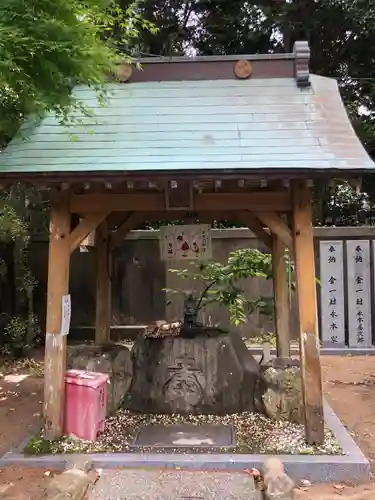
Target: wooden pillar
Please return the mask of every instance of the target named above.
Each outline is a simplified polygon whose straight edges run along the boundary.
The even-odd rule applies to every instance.
[[[49,253],[48,270],[47,305],[45,355],[44,392],[44,439],[52,440],[60,438],[63,433],[63,426],[65,383],[64,379],[66,366],[66,336],[61,336],[62,308],[62,296],[69,294],[69,273],[70,255],[69,242],[70,226],[69,193],[64,192],[53,195],[50,219]]]
[[[277,356],[283,358],[288,358],[290,354],[290,325],[289,312],[288,287],[285,264],[285,255],[286,247],[278,236],[272,233],[272,258],[273,278],[275,313],[275,319],[277,346]]]
[[[319,347],[315,267],[311,201],[311,193],[305,181],[295,181],[292,185],[293,217],[293,235],[295,251],[296,276],[297,294],[299,311],[300,333],[300,356],[305,416],[306,439],[309,444],[322,444],[324,440],[324,424],[321,369]]]
[[[97,264],[96,297],[96,310],[95,333],[95,343],[100,344],[110,343],[110,329],[112,320],[111,313],[111,253],[109,247],[109,237],[107,224],[105,221],[98,226],[97,233]]]

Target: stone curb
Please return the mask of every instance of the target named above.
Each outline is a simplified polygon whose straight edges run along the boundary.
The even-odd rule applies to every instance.
[[[365,348],[336,347],[324,346],[320,348],[320,355],[322,356],[326,355],[327,356],[375,356],[375,347]],[[249,352],[254,355],[261,355],[263,351],[263,347],[260,345],[254,345],[256,344],[248,346]],[[291,356],[299,356],[299,350],[298,346],[291,345],[290,352]],[[276,355],[276,348],[272,347],[270,352],[272,356]]]
[[[81,455],[79,455],[72,457],[68,457],[66,464],[67,470],[60,474],[50,479],[47,488],[47,496],[46,500],[83,500],[88,488],[94,481],[96,477],[94,472],[91,470],[93,465],[91,460],[85,456]]]
[[[296,483],[302,479],[307,479],[312,482],[368,481],[372,478],[370,463],[356,444],[345,427],[340,421],[328,404],[325,401],[325,418],[327,426],[331,429],[344,451],[344,455],[280,455],[279,457],[284,463],[286,472]],[[248,469],[253,467],[259,469],[269,456],[265,454],[175,454],[152,453],[94,453],[86,456],[93,462],[95,468],[142,468],[155,467],[165,469],[172,468],[178,468],[194,470],[241,470]],[[74,459],[79,455],[57,454],[53,455],[29,456],[23,454],[23,450],[31,436],[0,458],[0,468],[9,465],[17,466],[40,467],[58,469],[65,469],[68,458]]]

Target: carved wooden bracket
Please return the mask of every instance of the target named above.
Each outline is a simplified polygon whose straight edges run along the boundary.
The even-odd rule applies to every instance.
[[[285,246],[293,253],[294,249],[292,233],[288,226],[278,214],[273,212],[261,212],[253,211],[254,215],[264,224],[269,228],[271,232],[278,236]]]
[[[80,222],[76,228],[70,233],[69,238],[69,248],[71,253],[75,250],[86,237],[97,228],[97,227],[107,216],[109,212],[102,212],[104,213],[99,213],[88,215],[83,219]]]
[[[272,248],[272,237],[262,225],[259,221],[254,214],[248,211],[242,211],[238,217],[241,223],[245,224],[254,234],[258,238],[271,250]]]

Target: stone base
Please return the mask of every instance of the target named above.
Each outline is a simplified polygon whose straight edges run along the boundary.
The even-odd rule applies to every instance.
[[[284,463],[287,474],[296,482],[305,479],[315,482],[325,482],[329,483],[343,481],[370,481],[372,477],[370,464],[352,438],[347,430],[327,404],[325,404],[324,410],[325,420],[328,427],[332,432],[342,448],[344,455],[285,455],[279,456]],[[143,468],[156,467],[164,470],[180,468],[198,470],[207,470],[242,471],[253,467],[260,469],[270,455],[262,454],[219,454],[153,453],[146,453],[97,453],[88,456],[92,461],[95,468]],[[67,454],[61,454],[38,456],[25,455],[23,451],[29,441],[35,434],[35,429],[31,436],[24,440],[15,448],[4,455],[0,460],[0,467],[11,466],[41,467],[47,469],[65,469]]]
[[[67,359],[67,368],[105,373],[109,375],[110,385],[108,389],[107,414],[111,414],[115,412],[125,397],[131,384],[133,370],[131,358],[129,349],[126,346],[119,344],[97,345],[87,344],[68,346]]]
[[[301,373],[298,360],[274,358],[267,365],[262,366],[265,382],[267,388],[262,397],[264,405],[264,411],[267,416],[276,420],[286,420],[300,424],[304,424],[304,413],[303,402]]]
[[[132,353],[134,374],[129,394],[129,407],[134,411],[145,413],[186,414],[226,414],[257,410],[257,402],[260,398],[260,387],[261,369],[258,363],[248,351],[245,344],[238,334],[218,331],[216,335],[207,335],[203,326],[200,335],[196,333],[193,338],[179,337],[149,338],[139,337],[134,345]]]

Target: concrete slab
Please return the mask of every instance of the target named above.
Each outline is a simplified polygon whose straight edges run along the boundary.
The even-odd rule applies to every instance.
[[[196,426],[191,424],[171,425],[164,425],[160,424],[154,425],[153,424],[142,426],[135,438],[133,446],[138,447],[165,448],[207,447],[218,448],[234,448],[236,444],[235,439],[235,434],[233,426],[227,425],[217,425],[211,424]]]
[[[253,479],[248,473],[189,471],[145,470],[117,470],[115,471],[104,471],[88,497],[89,500],[134,500],[138,499],[149,500],[257,500],[258,496],[255,490]]]
[[[278,455],[284,463],[287,474],[295,481],[307,479],[313,482],[366,481],[371,479],[371,470],[369,462],[353,440],[344,426],[326,402],[324,410],[326,423],[336,437],[343,451],[344,455]],[[239,471],[253,467],[261,469],[264,462],[269,456],[264,454],[209,454],[199,453],[195,454],[161,453],[98,453],[88,455],[96,468],[137,468],[152,467],[162,469],[174,469],[178,468],[194,470],[226,470]],[[22,451],[30,438],[25,440],[17,447],[4,455],[0,460],[0,468],[9,465],[24,465],[30,467],[42,467],[54,469],[61,469],[65,468],[66,455],[62,454],[43,456],[25,456]]]

